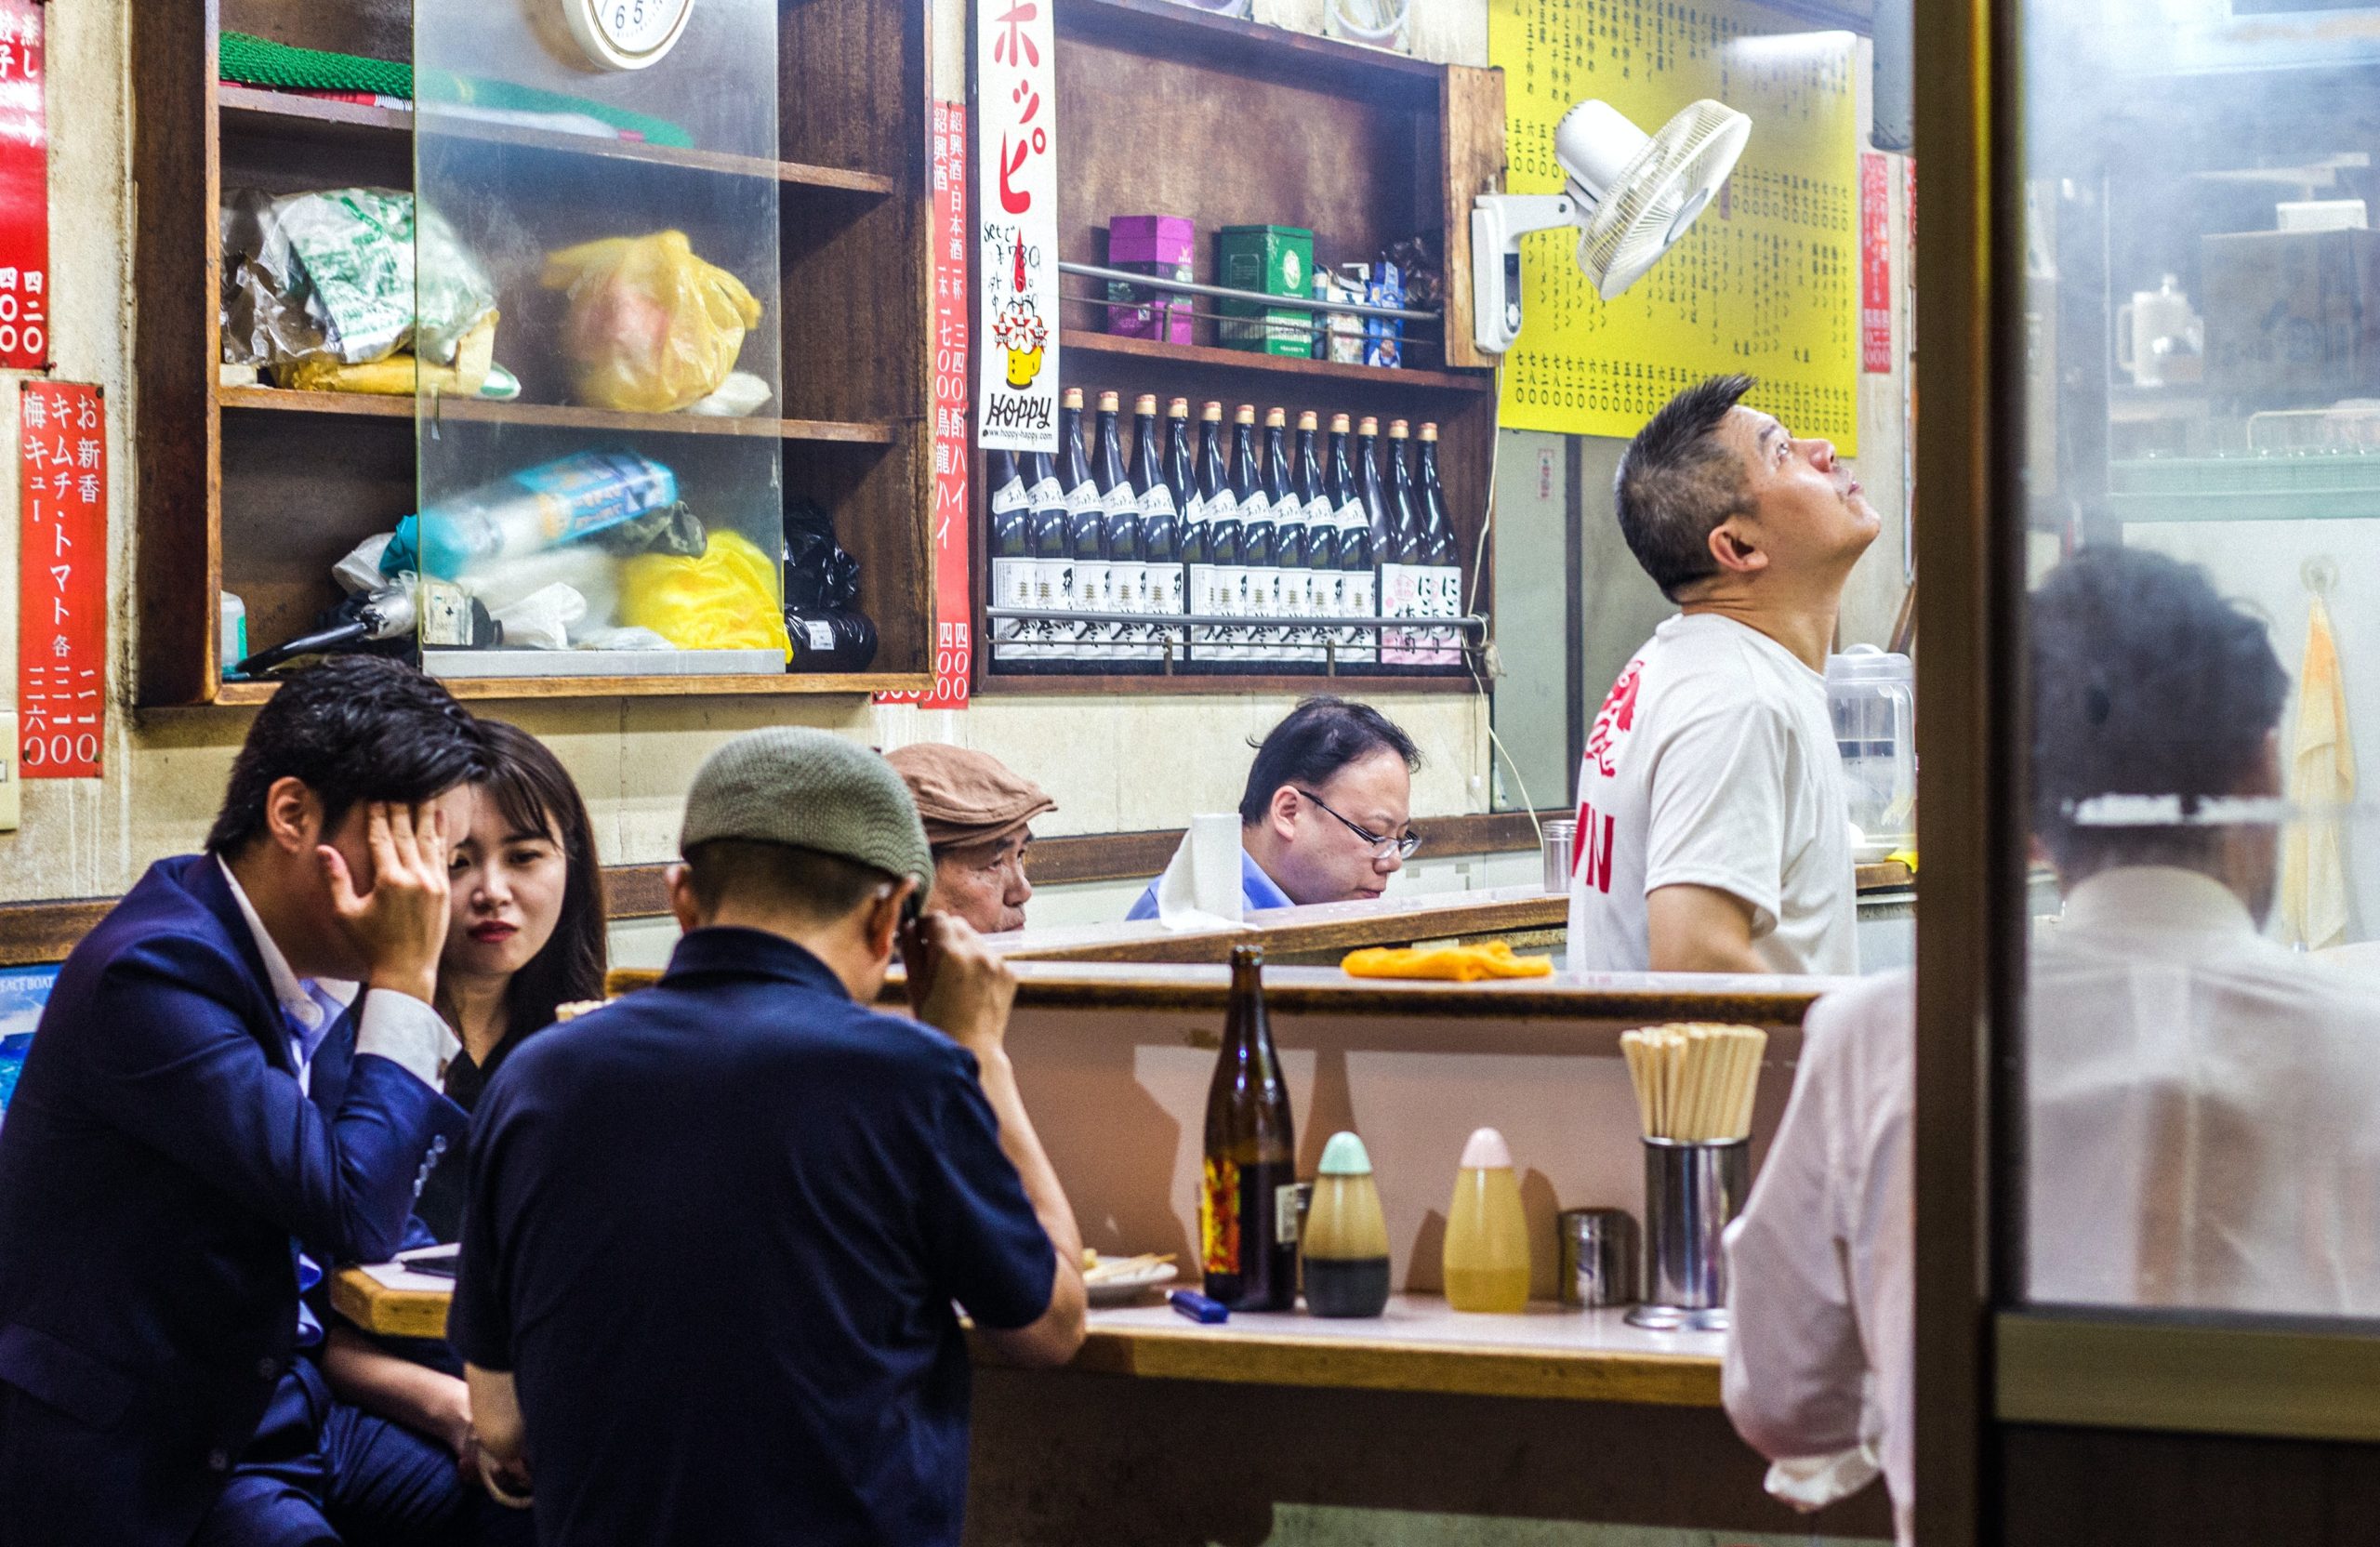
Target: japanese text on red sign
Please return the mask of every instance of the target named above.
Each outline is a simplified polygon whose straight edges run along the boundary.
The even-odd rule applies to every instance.
[[[50,338],[49,234],[43,7],[34,0],[0,0],[0,368],[35,370],[47,367]]]
[[[1890,246],[1890,186],[1885,156],[1865,152],[1860,155],[1860,330],[1862,371],[1873,374],[1889,374],[1892,369],[1892,304]]]
[[[934,363],[934,495],[932,532],[935,604],[932,653],[933,685],[929,691],[879,694],[879,702],[914,703],[925,708],[963,708],[967,706],[972,668],[972,618],[968,568],[970,423],[965,108],[939,101],[934,106],[933,162]]]
[[[20,415],[20,509],[19,668],[20,760],[27,779],[99,776],[105,720],[107,588],[106,549],[108,496],[104,403],[97,387],[30,381],[21,387]]]

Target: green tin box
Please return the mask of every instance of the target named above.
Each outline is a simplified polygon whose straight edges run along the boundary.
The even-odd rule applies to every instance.
[[[1279,296],[1306,297],[1310,291],[1313,264],[1313,234],[1310,230],[1275,225],[1225,226],[1217,234],[1217,282],[1225,286]],[[1314,313],[1302,308],[1268,308],[1252,302],[1223,300],[1218,308],[1224,320],[1217,325],[1222,347],[1285,356],[1308,357],[1312,353]]]

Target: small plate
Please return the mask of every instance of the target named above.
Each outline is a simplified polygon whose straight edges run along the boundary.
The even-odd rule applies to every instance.
[[[1085,1286],[1089,1302],[1091,1306],[1109,1307],[1130,1303],[1147,1290],[1173,1280],[1177,1276],[1177,1266],[1172,1263],[1154,1263],[1135,1271]]]

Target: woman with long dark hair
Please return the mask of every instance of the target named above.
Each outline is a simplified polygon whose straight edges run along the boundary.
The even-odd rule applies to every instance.
[[[443,1076],[445,1092],[468,1112],[502,1062],[521,1041],[554,1024],[558,1005],[601,998],[606,966],[606,923],[599,863],[584,802],[567,773],[542,742],[511,725],[483,721],[494,770],[477,788],[479,800],[471,828],[449,848],[451,896],[448,940],[440,965],[437,1007],[463,1045]],[[459,1157],[451,1157],[433,1170],[416,1203],[416,1213],[441,1242],[457,1238],[463,1193]]]
[[[483,721],[490,771],[478,784],[470,827],[449,844],[450,902],[448,939],[440,961],[436,1006],[463,1046],[443,1075],[447,1095],[469,1111],[498,1067],[522,1040],[554,1025],[558,1005],[601,998],[606,968],[606,923],[599,863],[584,802],[568,774],[544,744],[513,726]],[[334,1395],[372,1415],[441,1439],[469,1473],[476,1461],[469,1400],[459,1363],[443,1342],[370,1339],[350,1327],[330,1330],[323,1365]],[[416,1202],[415,1240],[457,1240],[465,1191],[461,1153],[450,1150],[430,1173]],[[525,1516],[486,1518],[472,1487],[456,1489],[455,1512],[482,1514],[477,1533],[483,1541],[526,1540]]]

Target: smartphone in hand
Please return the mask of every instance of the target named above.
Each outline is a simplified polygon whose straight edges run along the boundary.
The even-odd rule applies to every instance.
[[[922,922],[922,907],[919,895],[913,891],[903,904],[903,917],[897,938],[905,967],[908,998],[914,1010],[921,1010],[930,988],[933,963],[933,949]]]

